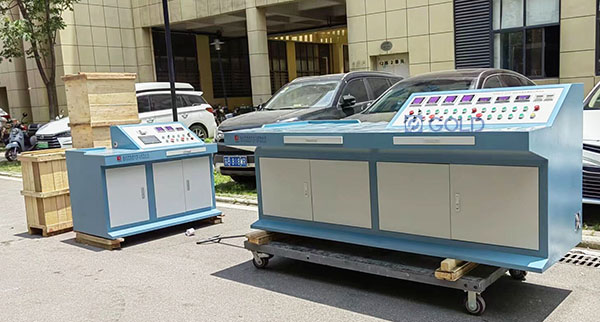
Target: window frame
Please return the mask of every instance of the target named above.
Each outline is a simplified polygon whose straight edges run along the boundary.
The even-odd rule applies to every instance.
[[[495,35],[499,35],[521,31],[522,33],[522,59],[523,73],[516,71],[514,71],[522,74],[531,79],[559,78],[560,74],[554,77],[545,75],[545,64],[546,42],[545,36],[546,32],[545,28],[558,26],[559,30],[559,43],[560,41],[560,29],[561,25],[560,21],[561,13],[561,4],[562,0],[558,0],[558,6],[559,10],[558,15],[558,22],[554,23],[550,23],[528,26],[527,23],[527,0],[522,1],[523,26],[508,28],[502,28],[502,0],[500,0],[500,25],[499,29],[494,29],[494,21],[493,4],[491,5],[490,12],[492,17],[491,22],[491,29],[492,57],[493,65],[495,65],[494,59],[494,55],[496,51],[495,44]],[[542,29],[542,76],[532,76],[526,75],[527,67],[527,31],[534,29]],[[493,66],[497,68],[502,68],[502,66]]]
[[[597,0],[596,3],[596,39],[595,56],[596,60],[595,65],[595,75],[600,75],[600,6],[600,0]]]

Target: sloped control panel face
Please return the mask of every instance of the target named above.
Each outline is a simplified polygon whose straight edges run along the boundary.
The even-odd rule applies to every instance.
[[[122,129],[139,147],[146,148],[169,147],[180,145],[186,145],[194,143],[203,143],[194,133],[180,123],[166,123],[168,124],[141,125],[122,127]]]
[[[463,122],[478,121],[486,125],[494,125],[494,127],[517,127],[526,125],[545,124],[550,120],[557,106],[563,92],[563,88],[551,88],[537,89],[531,86],[531,89],[523,90],[482,91],[464,92],[448,94],[431,93],[420,95],[413,95],[387,127],[405,127],[412,122],[434,123]]]

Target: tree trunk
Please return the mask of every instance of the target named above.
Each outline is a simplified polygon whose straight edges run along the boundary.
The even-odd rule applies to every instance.
[[[59,110],[59,107],[57,93],[56,83],[55,79],[50,79],[48,83],[46,85],[46,89],[47,95],[50,121],[54,120],[59,113],[58,108]]]

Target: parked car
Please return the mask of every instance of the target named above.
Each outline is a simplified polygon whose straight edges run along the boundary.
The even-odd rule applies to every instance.
[[[218,144],[218,152],[215,156],[215,162],[216,166],[222,174],[231,176],[234,180],[239,181],[253,180],[255,174],[253,150],[242,147],[224,146],[224,132],[260,127],[265,124],[280,122],[288,122],[304,120],[340,119],[364,110],[369,104],[391,86],[403,78],[389,73],[364,71],[348,73],[298,78],[285,85],[255,112],[245,114],[223,121],[219,127],[216,137]]]
[[[598,83],[584,100],[583,123],[583,203],[590,204],[600,204],[600,83]]]
[[[411,94],[421,92],[445,91],[522,86],[533,86],[536,84],[528,78],[516,72],[502,69],[486,68],[480,69],[465,69],[446,71],[428,73],[408,78],[397,83],[391,88],[367,109],[360,113],[347,117],[347,119],[357,119],[363,122],[389,122],[394,116]]]
[[[200,91],[195,91],[192,85],[185,83],[176,83],[176,94],[177,100],[178,120],[203,139],[213,137],[216,130],[216,124],[211,106],[204,100]],[[154,82],[150,83],[139,83],[135,84],[139,116],[142,123],[155,123],[168,122],[172,121],[171,98],[170,94],[169,83],[163,82]],[[72,142],[69,124],[69,118],[66,117],[61,119],[51,122],[40,128],[37,133],[38,144],[37,147],[41,149],[46,148],[60,148],[71,147]]]

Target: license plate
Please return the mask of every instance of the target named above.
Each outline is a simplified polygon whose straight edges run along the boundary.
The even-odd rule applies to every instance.
[[[38,142],[37,145],[38,148],[43,149],[47,149],[49,147],[48,142]]]
[[[247,157],[245,156],[224,156],[224,166],[227,167],[246,167],[248,166],[247,161]]]

